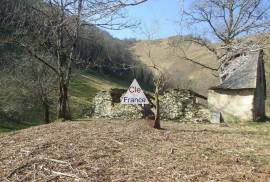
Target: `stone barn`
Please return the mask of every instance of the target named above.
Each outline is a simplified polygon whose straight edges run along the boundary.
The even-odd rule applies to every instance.
[[[212,112],[211,121],[214,122],[220,122],[221,120],[228,121],[252,121],[257,120],[265,116],[265,107],[266,91],[266,87],[263,56],[263,50],[257,51],[250,51],[235,55],[228,65],[227,65],[223,74],[224,75],[222,83],[220,85],[210,88],[208,94],[208,102],[209,108]]]

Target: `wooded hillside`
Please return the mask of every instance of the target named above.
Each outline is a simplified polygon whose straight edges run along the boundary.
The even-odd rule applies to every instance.
[[[0,106],[1,120],[6,121],[21,122],[26,120],[40,122],[41,118],[46,122],[50,122],[57,117],[56,108],[60,101],[56,99],[60,94],[57,90],[63,86],[59,86],[59,81],[68,86],[70,77],[71,77],[71,92],[66,96],[71,96],[66,109],[71,113],[68,117],[74,118],[86,116],[80,111],[85,110],[89,113],[91,109],[90,101],[92,97],[87,97],[84,103],[88,103],[88,106],[79,104],[74,108],[77,101],[74,101],[74,82],[83,83],[83,77],[78,77],[81,73],[86,76],[91,76],[96,75],[98,81],[100,76],[109,80],[118,80],[122,83],[135,77],[146,84],[151,83],[151,76],[140,62],[136,61],[128,48],[129,42],[120,40],[113,38],[110,34],[94,25],[86,22],[82,19],[79,23],[82,24],[87,23],[78,29],[78,36],[73,49],[72,36],[74,17],[66,10],[62,11],[58,5],[51,2],[30,0],[14,1],[5,0],[1,3],[0,12],[0,75],[0,91]],[[90,90],[80,90],[81,95],[90,95],[94,95],[98,90]],[[62,24],[55,21],[56,17],[60,16],[61,12],[66,14]],[[62,27],[62,38],[58,40],[60,29],[53,29],[58,26]],[[60,55],[62,62],[57,61]],[[71,8],[70,5],[66,4],[66,8]],[[59,48],[59,41],[63,42]],[[110,79],[106,76],[110,75]],[[84,85],[77,85],[81,87]]]

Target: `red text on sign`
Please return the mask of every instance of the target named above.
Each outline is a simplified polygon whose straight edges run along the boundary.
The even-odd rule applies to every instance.
[[[141,89],[136,87],[131,86],[130,88],[129,86],[129,92],[132,93],[141,93]]]

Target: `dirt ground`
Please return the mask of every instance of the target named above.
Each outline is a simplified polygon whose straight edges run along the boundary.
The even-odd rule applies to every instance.
[[[209,181],[270,181],[270,124],[229,125],[191,124],[168,122],[162,122],[163,130],[156,130],[148,127],[143,120],[132,121],[114,120],[92,120],[88,121],[57,123],[39,126],[11,133],[0,135],[0,181],[115,181]]]

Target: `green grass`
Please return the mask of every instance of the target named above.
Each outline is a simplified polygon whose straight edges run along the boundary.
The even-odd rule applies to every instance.
[[[264,130],[266,129],[270,129],[270,123],[268,119],[263,119],[265,120],[252,121],[247,123],[248,126],[255,128],[260,130],[260,129]]]
[[[122,79],[124,78],[116,78],[108,75],[100,74],[92,72],[91,73],[83,72],[76,71],[72,76],[69,93],[71,113],[74,120],[83,117],[91,111],[92,105],[92,100],[95,96],[98,91],[104,90],[108,90],[111,88],[127,88],[132,80],[128,78]],[[7,132],[21,129],[37,125],[44,124],[42,120],[43,115],[42,108],[34,108],[25,113],[26,118],[30,118],[25,121],[19,121],[21,122],[14,121],[0,120],[0,132]],[[56,118],[56,105],[51,105],[51,115],[54,121]],[[57,96],[55,96],[55,101],[57,101]]]
[[[33,126],[39,125],[41,124],[45,124],[42,121],[38,120],[32,120],[34,121],[27,122],[23,121],[25,122],[8,121],[1,121],[0,124],[0,133],[3,132],[7,132],[23,129]]]
[[[70,86],[70,107],[72,112],[72,116],[75,118],[79,118],[84,116],[84,115],[89,113],[91,110],[92,104],[92,100],[95,96],[98,91],[104,90],[108,90],[112,88],[126,88],[130,85],[129,80],[124,80],[126,79],[120,80],[119,78],[115,78],[108,75],[99,74],[95,73],[86,73],[76,72],[73,76]]]

